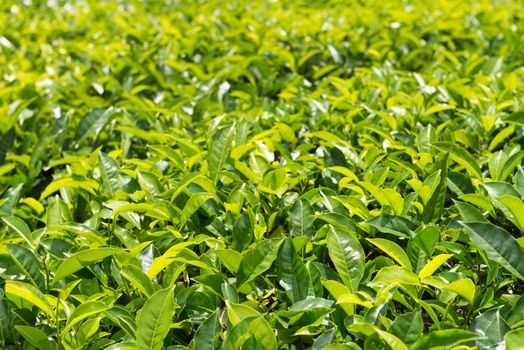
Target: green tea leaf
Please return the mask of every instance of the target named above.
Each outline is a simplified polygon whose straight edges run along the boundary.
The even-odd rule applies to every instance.
[[[16,331],[22,335],[29,343],[39,349],[44,350],[52,350],[56,349],[57,345],[54,341],[49,341],[49,335],[45,334],[41,329],[34,327],[19,325],[15,326]]]
[[[504,340],[506,347],[507,350],[518,350],[523,348],[524,346],[524,328],[518,328],[520,329],[516,329],[509,332],[504,336]]]
[[[371,225],[381,232],[390,233],[402,237],[407,237],[411,236],[411,232],[415,229],[415,227],[412,222],[403,217],[399,216],[387,215],[381,215],[368,220],[364,223]]]
[[[147,300],[137,318],[137,333],[136,337],[138,349],[151,350],[161,350],[164,338],[166,337],[170,329],[170,325],[175,311],[175,304],[173,286],[156,292]]]
[[[233,303],[228,301],[226,301],[227,310],[228,318],[232,325],[235,325],[247,318],[261,316],[258,312],[252,308],[246,305]]]
[[[449,152],[452,159],[466,169],[470,175],[480,179],[482,178],[482,173],[479,165],[473,156],[465,149],[455,144],[448,142],[434,142],[433,145],[440,150],[445,152]]]
[[[31,248],[35,248],[33,239],[31,235],[31,231],[25,222],[21,219],[17,217],[11,216],[13,217],[3,217],[1,218],[7,226],[14,230],[18,235],[26,241]]]
[[[443,214],[446,196],[447,187],[448,165],[448,152],[435,164],[439,169],[433,174],[437,174],[440,176],[436,177],[438,181],[430,193],[429,199],[424,207],[420,220],[424,222],[428,222],[439,219]]]
[[[481,336],[486,338],[484,339],[479,339],[475,341],[475,345],[480,347],[499,346],[503,343],[505,334],[510,330],[510,328],[502,317],[499,310],[488,310],[475,318],[471,325],[470,330]]]
[[[192,195],[185,205],[182,212],[181,223],[182,227],[196,211],[207,201],[214,198],[213,194],[203,192]]]
[[[492,224],[486,223],[464,223],[463,225],[466,227],[471,239],[478,247],[486,252],[488,258],[500,264],[515,276],[524,280],[524,252],[515,239],[505,230]]]
[[[46,313],[49,318],[54,319],[55,317],[55,313],[47,297],[41,292],[33,286],[23,282],[15,281],[5,281],[5,292],[8,297],[13,297],[22,299],[36,306]]]
[[[430,276],[450,258],[454,255],[452,254],[440,254],[436,256],[422,268],[418,274],[419,278],[422,278]]]
[[[109,121],[111,117],[115,114],[115,110],[111,107],[107,108],[98,108],[94,109],[85,115],[81,120],[76,130],[75,139],[79,142],[93,133],[96,139],[99,134]]]
[[[77,307],[71,314],[68,318],[66,325],[62,331],[65,335],[71,328],[83,320],[89,318],[102,312],[110,308],[105,304],[101,302],[97,301],[89,301],[82,304]]]
[[[403,267],[409,270],[412,270],[412,267],[408,257],[404,251],[399,245],[392,241],[384,239],[378,238],[367,238],[366,240],[370,242],[392,258]]]
[[[210,143],[208,156],[209,170],[211,179],[216,183],[218,181],[219,173],[222,169],[225,164],[230,152],[235,133],[235,125],[233,124],[228,127],[223,128],[216,132],[212,139]]]
[[[314,212],[309,202],[303,199],[298,199],[295,203],[289,212],[290,221],[291,225],[291,233],[294,235],[300,235],[308,237],[312,237],[314,233],[314,228],[313,224],[314,220]]]
[[[475,287],[474,283],[469,279],[461,279],[453,281],[454,282],[447,283],[440,279],[436,277],[428,277],[430,276],[422,278],[422,282],[433,287],[451,291],[463,297],[471,303],[473,303],[476,294]]]
[[[514,223],[520,230],[524,230],[524,203],[521,199],[514,196],[508,195],[504,195],[497,198],[500,203],[506,207],[508,219]]]
[[[326,288],[333,298],[337,299],[337,303],[340,303],[344,311],[349,315],[354,315],[354,306],[355,302],[348,303],[346,302],[340,302],[339,299],[345,295],[352,295],[350,289],[343,284],[336,281],[330,280],[324,280],[320,282]]]
[[[132,286],[138,290],[147,297],[149,297],[155,292],[155,288],[153,284],[149,278],[146,273],[144,273],[142,269],[134,265],[127,264],[123,266],[120,271],[120,275],[130,282]]]
[[[214,350],[217,346],[216,337],[221,330],[220,324],[218,319],[219,315],[218,310],[210,315],[198,328],[195,334],[194,342],[196,349],[209,350]]]
[[[14,244],[8,244],[7,249],[15,262],[24,273],[29,279],[34,286],[40,290],[46,290],[46,285],[45,278],[40,269],[40,263],[34,254],[28,249],[20,245]]]
[[[123,250],[119,248],[96,248],[82,251],[72,255],[63,261],[58,267],[55,273],[53,280],[50,284],[55,284],[62,279],[74,273],[83,268],[101,260],[107,257],[123,252]]]
[[[417,275],[406,269],[398,266],[388,266],[390,267],[385,267],[379,270],[372,282],[372,284],[377,285],[381,285],[395,283],[401,284],[416,285],[420,285],[420,281]]]
[[[289,292],[292,302],[297,302],[304,299],[308,296],[309,278],[308,272],[304,263],[294,248],[292,240],[288,237],[282,242],[276,261],[277,275],[279,279],[279,282],[284,289]]]
[[[252,249],[247,252],[243,257],[237,272],[237,287],[240,287],[244,284],[249,282],[271,267],[277,256],[280,246],[283,241],[271,240],[265,240],[260,242]]]
[[[423,322],[420,311],[415,311],[413,312],[409,312],[401,315],[396,318],[389,329],[389,332],[396,336],[407,344],[411,344],[420,338],[424,329]]]
[[[443,347],[449,348],[453,346],[474,340],[480,338],[478,335],[469,331],[457,329],[448,329],[444,330],[437,330],[432,332],[427,335],[420,338],[413,345],[411,349],[415,350],[430,349],[430,348]]]
[[[114,306],[104,311],[104,314],[130,336],[134,338],[136,334],[136,324],[135,320],[133,316],[129,311],[124,308],[120,306]]]
[[[458,201],[455,201],[455,204],[460,214],[460,215],[465,222],[488,222],[488,221],[480,211],[476,208],[467,203],[462,202]]]
[[[349,332],[359,332],[369,336],[373,334],[377,334],[379,338],[385,342],[391,349],[408,350],[408,348],[404,342],[391,333],[381,330],[373,325],[369,324],[354,324],[348,327]]]
[[[341,278],[345,285],[349,288],[351,292],[358,290],[359,284],[364,272],[364,253],[362,247],[359,242],[352,233],[344,229],[338,227],[330,226],[327,236],[327,245],[329,256]]]

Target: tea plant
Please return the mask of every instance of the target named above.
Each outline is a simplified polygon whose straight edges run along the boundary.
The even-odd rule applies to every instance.
[[[524,150],[524,3],[518,0],[272,1],[7,0],[0,3],[0,202],[0,348],[5,349],[203,349],[326,349],[524,349]]]

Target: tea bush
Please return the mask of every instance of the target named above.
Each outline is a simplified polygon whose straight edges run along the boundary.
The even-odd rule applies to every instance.
[[[4,349],[203,349],[327,349],[524,349],[524,150],[524,3],[518,0],[270,1],[104,0],[6,0],[0,3],[0,347]]]

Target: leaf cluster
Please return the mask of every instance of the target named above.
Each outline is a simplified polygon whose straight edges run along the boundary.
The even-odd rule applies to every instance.
[[[521,349],[524,345],[524,45],[523,3],[516,0],[442,1],[246,1],[31,0],[0,2],[0,207],[0,348],[54,350],[261,349]]]

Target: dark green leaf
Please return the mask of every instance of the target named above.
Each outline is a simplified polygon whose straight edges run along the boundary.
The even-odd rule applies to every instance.
[[[352,291],[357,291],[359,284],[364,272],[364,253],[362,247],[354,234],[344,229],[338,227],[330,226],[327,237],[327,246],[330,258],[345,285]]]
[[[80,121],[76,130],[75,138],[78,142],[93,134],[96,139],[101,131],[109,121],[111,117],[115,114],[115,110],[111,107],[107,108],[98,108],[94,109],[85,115]]]
[[[225,164],[230,152],[235,133],[235,126],[234,124],[217,131],[213,137],[210,143],[208,156],[209,170],[211,179],[216,183],[218,179],[219,173],[222,169]]]
[[[406,313],[397,317],[389,329],[389,331],[407,344],[411,344],[415,342],[422,335],[423,329],[423,322],[420,311],[416,311],[412,312]]]
[[[291,233],[294,235],[301,235],[309,237],[312,237],[314,233],[314,228],[313,224],[314,220],[314,212],[311,206],[307,200],[303,199],[298,199],[290,210],[289,214],[291,226]]]
[[[432,332],[427,335],[420,338],[415,342],[411,348],[411,350],[422,350],[440,347],[445,348],[450,348],[459,344],[475,340],[481,338],[478,335],[469,331],[457,329],[448,329],[444,330],[437,330]]]
[[[55,342],[49,340],[49,335],[46,334],[41,330],[37,328],[28,326],[17,325],[15,327],[16,331],[22,335],[28,342],[37,348],[43,350],[54,350],[57,346]]]
[[[195,348],[205,350],[213,350],[217,348],[217,342],[215,338],[220,333],[221,329],[218,317],[219,317],[219,311],[217,310],[210,315],[198,328],[195,334],[194,340]]]
[[[137,345],[140,350],[161,350],[163,342],[170,329],[170,326],[175,310],[174,292],[172,287],[160,290],[155,293],[147,300],[137,318]]]
[[[420,218],[421,222],[429,222],[437,220],[441,217],[444,211],[444,207],[446,195],[447,187],[447,179],[448,157],[448,153],[447,153],[437,161],[435,165],[438,169],[437,171],[440,176],[439,179],[440,179],[437,185],[431,194],[430,198],[425,206]]]
[[[280,284],[290,295],[292,302],[297,302],[308,297],[309,275],[304,263],[296,251],[293,245],[292,239],[288,237],[283,242],[281,245],[276,262],[277,274]]]
[[[265,240],[260,242],[252,249],[247,252],[243,257],[238,269],[237,278],[237,288],[250,281],[271,267],[277,256],[280,245],[282,241],[272,240]]]
[[[33,285],[43,291],[46,287],[45,277],[40,270],[40,263],[33,253],[28,249],[20,245],[14,244],[8,244],[7,248],[11,255],[13,259],[20,268],[24,273],[30,280]]]
[[[53,284],[83,268],[112,255],[124,252],[119,248],[98,248],[87,250],[74,254],[63,261],[58,267],[55,273],[52,283]]]
[[[470,330],[484,338],[475,341],[475,345],[481,348],[485,347],[500,346],[504,339],[505,334],[510,330],[510,328],[503,318],[498,310],[488,310],[488,311],[476,317],[471,325]]]
[[[489,223],[463,223],[470,235],[471,240],[481,249],[486,252],[488,258],[500,264],[511,273],[520,279],[524,280],[524,252],[516,240],[506,230]]]

